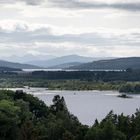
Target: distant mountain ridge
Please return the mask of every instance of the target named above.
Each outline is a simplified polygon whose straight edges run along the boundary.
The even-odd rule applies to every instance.
[[[39,69],[40,67],[32,65],[26,64],[16,63],[2,60],[0,60],[0,67],[5,67],[19,69]]]
[[[86,57],[75,55],[67,55],[69,56],[65,56],[54,58],[55,59],[45,60],[41,60],[26,62],[26,63],[34,65],[38,65],[39,66],[49,68],[47,67],[52,67],[58,65],[69,63],[78,62],[82,63],[91,62],[92,60],[92,58],[90,57]]]
[[[35,65],[48,68],[53,67],[60,65],[66,65],[66,62],[68,66],[70,63],[86,63],[91,62],[96,60],[100,60],[104,58],[98,58],[88,57],[76,55],[66,55],[68,56],[63,56],[48,60],[44,60],[30,61],[25,63]],[[112,59],[110,58],[105,58],[108,59]]]
[[[124,70],[128,68],[136,69],[140,69],[140,57],[129,57],[127,58],[122,58],[107,60],[103,60],[92,62],[79,65],[70,67],[69,69],[85,70],[100,70],[98,69],[103,70]]]

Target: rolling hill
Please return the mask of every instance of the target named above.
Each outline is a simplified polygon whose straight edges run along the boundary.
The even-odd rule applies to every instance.
[[[85,70],[124,70],[128,68],[136,69],[140,69],[140,57],[130,57],[126,58],[122,58],[107,60],[103,60],[87,63],[76,66],[69,67],[71,68],[69,69]]]
[[[26,64],[16,63],[2,60],[0,60],[0,67],[6,67],[10,68],[23,69],[39,69],[40,67],[32,65]]]

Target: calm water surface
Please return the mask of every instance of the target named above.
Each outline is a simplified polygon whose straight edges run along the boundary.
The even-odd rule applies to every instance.
[[[32,94],[42,100],[48,105],[52,104],[52,100],[55,95],[59,95],[64,96],[67,106],[70,112],[77,116],[81,123],[82,122],[83,124],[92,125],[97,117],[99,121],[100,120],[103,119],[107,114],[108,113],[112,110],[116,113],[119,114],[123,113],[126,115],[130,115],[136,111],[137,110],[135,109],[140,107],[140,95],[133,95],[133,98],[125,99],[116,97],[120,94],[119,93],[115,91],[53,91],[47,90],[43,88],[32,88],[30,89],[24,89],[25,92]]]

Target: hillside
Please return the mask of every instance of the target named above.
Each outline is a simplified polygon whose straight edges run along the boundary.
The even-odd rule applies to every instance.
[[[0,67],[0,72],[11,72],[18,71],[22,71],[22,69],[16,68],[3,67]]]
[[[32,65],[27,64],[15,63],[7,61],[1,60],[0,61],[0,67],[6,67],[10,68],[23,69],[35,69],[40,68],[40,67]]]
[[[100,70],[98,69],[103,70],[124,70],[128,68],[136,69],[140,69],[140,57],[131,57],[127,58],[122,58],[107,60],[102,60],[89,63],[82,64],[77,66],[70,67],[70,69],[86,70]]]

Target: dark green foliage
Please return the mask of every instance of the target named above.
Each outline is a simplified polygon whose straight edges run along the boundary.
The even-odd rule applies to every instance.
[[[74,136],[69,132],[67,131],[63,134],[62,139],[63,140],[74,140]]]
[[[137,136],[136,136],[135,140],[140,140],[140,135],[139,135]]]
[[[118,71],[36,71],[31,73],[30,78],[40,78],[40,79],[44,78],[50,80],[78,80],[95,81],[105,81],[103,82],[110,81],[140,81],[140,70],[136,70],[126,69],[128,70]]]
[[[140,83],[126,83],[128,84],[124,84],[123,87],[122,85],[119,91],[121,92],[128,93],[137,93],[135,94],[140,93]]]
[[[32,96],[32,95],[24,93],[21,91],[14,92],[10,91],[0,91],[0,139],[3,140],[51,140],[74,139],[77,135],[77,133],[82,125],[79,123],[78,119],[69,113],[68,111],[63,96],[62,98],[59,96],[55,96],[53,100],[53,104],[51,107],[47,107],[44,102],[43,102],[37,98]]]
[[[99,125],[98,127],[94,127],[94,126],[90,129],[89,130],[87,133],[86,137],[84,138],[87,140],[126,140],[126,138],[124,134],[118,130],[117,129],[115,125],[110,121],[109,120],[105,122],[103,127]]]

